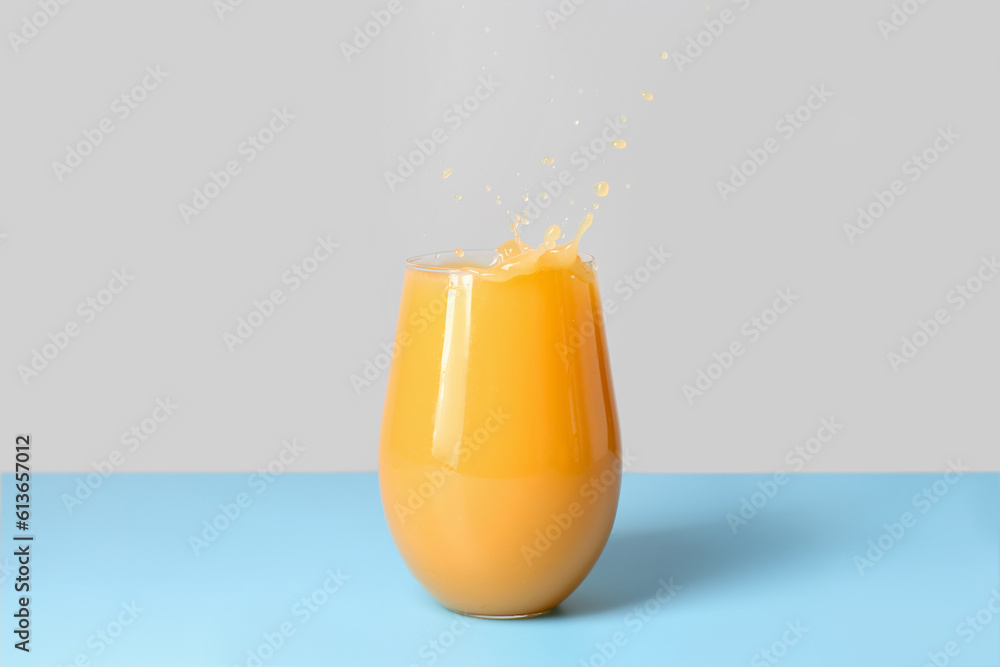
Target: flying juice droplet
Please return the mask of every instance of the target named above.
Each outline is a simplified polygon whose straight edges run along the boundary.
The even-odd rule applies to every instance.
[[[597,196],[601,197],[605,197],[609,192],[609,183],[602,181],[595,184],[594,189]]]
[[[486,192],[490,192],[491,190],[491,186],[487,184],[486,186],[485,184],[485,190]]]
[[[546,156],[541,159],[541,163],[544,165],[550,165],[554,163],[554,159],[550,156]]]
[[[641,95],[645,100],[650,101],[653,99],[653,95],[651,92],[647,91],[643,91],[642,90]]]
[[[594,202],[592,206],[593,206],[593,209],[597,209],[599,208],[599,204],[598,202]]]
[[[668,59],[669,56],[667,51],[661,51],[660,54],[660,58],[664,60]]]
[[[617,139],[612,142],[612,146],[618,149],[624,149],[627,144],[625,140],[621,139]]]
[[[457,200],[461,200],[462,198],[463,197],[459,194],[457,194],[453,197]]]
[[[451,176],[453,172],[453,168],[446,168],[441,174],[442,179],[446,179]]]
[[[460,257],[464,256],[464,251],[460,248],[456,248],[455,247],[454,252],[456,256]]]

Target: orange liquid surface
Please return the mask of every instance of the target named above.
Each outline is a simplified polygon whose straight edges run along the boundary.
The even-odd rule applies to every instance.
[[[593,267],[579,258],[576,247],[588,217],[574,241],[557,247],[558,227],[550,228],[545,242],[533,250],[516,238],[497,249],[501,260],[486,268],[473,265],[468,251],[463,259],[449,252],[451,270],[410,267],[406,269],[396,339],[399,349],[390,371],[381,431],[379,474],[384,510],[394,541],[410,571],[433,596],[452,611],[484,616],[517,616],[544,612],[556,606],[582,582],[599,556],[609,536],[617,509],[621,475],[621,450],[599,292]]]

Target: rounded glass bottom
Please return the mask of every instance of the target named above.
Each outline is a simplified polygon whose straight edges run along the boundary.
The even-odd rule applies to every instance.
[[[543,615],[552,611],[555,607],[549,609],[537,612],[513,615],[494,615],[478,614],[451,609],[449,610],[461,615],[476,618],[490,620],[513,620],[531,618]]]

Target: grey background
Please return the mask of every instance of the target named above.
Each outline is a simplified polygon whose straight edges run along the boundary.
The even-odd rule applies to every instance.
[[[606,316],[623,439],[643,472],[720,472],[794,470],[787,457],[833,415],[845,428],[801,469],[809,471],[942,471],[950,458],[978,470],[1000,469],[997,430],[1000,281],[991,282],[959,312],[947,300],[948,292],[1000,248],[996,191],[1000,4],[993,2],[928,2],[886,41],[876,24],[893,12],[893,1],[612,2],[587,0],[552,28],[559,2],[409,2],[350,63],[340,50],[387,2],[244,2],[221,20],[210,1],[151,4],[101,0],[68,4],[15,53],[7,36],[0,48],[0,313],[0,427],[12,449],[0,458],[0,470],[12,470],[14,434],[32,432],[36,471],[90,471],[117,449],[124,455],[119,471],[252,471],[276,457],[289,437],[307,447],[290,468],[302,472],[374,470],[386,373],[358,393],[350,383],[393,337],[405,257],[429,251],[496,246],[509,237],[509,215],[564,168],[575,181],[524,233],[535,244],[549,223],[574,227],[593,202],[595,181],[612,184],[581,247],[597,257],[602,291],[618,308]],[[266,124],[274,108],[287,107],[295,119],[204,211],[186,224],[177,209],[237,152],[239,143]],[[693,406],[681,392],[740,332],[785,287],[799,300]],[[98,292],[122,266],[136,278],[26,386],[17,369],[77,315],[77,303]],[[627,114],[626,150],[610,149],[581,173],[569,160],[577,147],[599,137],[605,119]],[[234,353],[222,337],[274,288],[283,288],[289,300]],[[851,245],[842,227],[897,177],[908,190],[874,226]],[[940,307],[952,318],[911,362],[894,373],[886,356]],[[60,183],[51,165],[104,117],[114,117],[115,130]],[[393,193],[383,175],[438,126],[449,139]],[[781,148],[725,203],[715,184],[770,136]],[[280,276],[310,251],[321,234],[341,244],[335,255],[293,293]],[[961,136],[916,183],[902,175],[902,163],[931,144],[942,126]],[[170,74],[127,119],[117,120],[110,104],[140,81],[148,65]],[[807,100],[812,85],[834,94],[791,138],[781,139],[774,123]],[[119,438],[167,397],[181,407],[131,452]],[[688,40],[727,9],[735,18],[693,64],[677,68]],[[614,288],[647,260],[649,246],[662,247],[673,257],[629,298]],[[481,75],[501,84],[458,128],[449,128],[443,114],[476,90]],[[0,13],[5,36],[40,9],[36,2],[13,0]]]

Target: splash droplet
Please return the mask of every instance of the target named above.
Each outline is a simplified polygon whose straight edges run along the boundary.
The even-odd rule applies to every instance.
[[[641,91],[641,95],[645,100],[650,101],[653,99],[653,95],[651,92],[647,91]]]
[[[454,252],[456,256],[460,257],[464,256],[464,251],[460,248],[456,248],[455,247]]]
[[[574,123],[575,126],[578,126],[580,121],[579,120],[575,120]]]
[[[529,196],[528,194],[524,194],[522,197],[523,200],[525,201],[529,201]]]
[[[593,209],[597,209],[599,208],[599,204],[598,202],[594,202],[592,206],[593,206]]]
[[[627,122],[627,117],[625,114],[621,114],[620,118],[620,122],[625,123]]]
[[[486,186],[485,184],[485,190],[486,192],[490,192],[491,190],[491,186],[487,184]]]
[[[550,165],[554,163],[554,159],[550,156],[546,156],[541,159],[541,163],[544,165]]]
[[[617,139],[612,142],[612,146],[618,149],[622,149],[626,147],[627,144],[625,140],[621,139]]]
[[[602,181],[595,184],[594,189],[597,196],[602,197],[606,196],[609,192],[609,183]]]
[[[542,201],[546,201],[548,198],[548,194],[543,192],[538,195],[538,198]]]
[[[668,59],[669,56],[667,51],[661,51],[660,54],[660,58],[664,60]]]
[[[441,173],[441,177],[445,179],[446,179],[451,176],[453,172],[453,168],[447,168]]]
[[[457,194],[453,197],[457,200],[461,200],[462,198],[463,197],[459,194]]]

